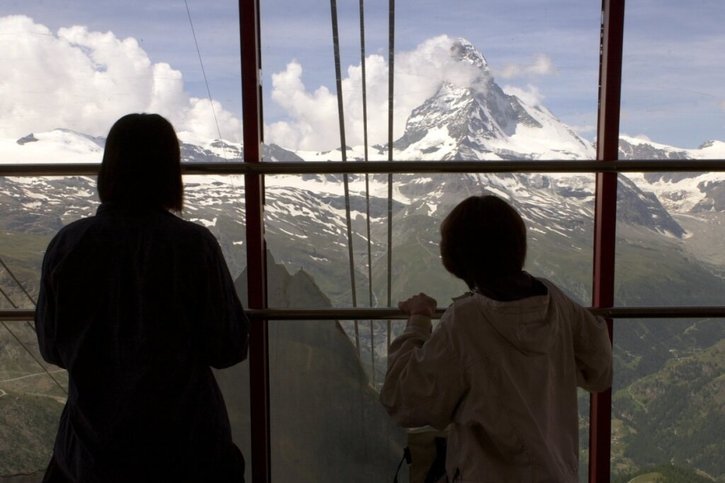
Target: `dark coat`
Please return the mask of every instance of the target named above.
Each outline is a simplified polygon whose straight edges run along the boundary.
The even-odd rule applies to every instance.
[[[244,360],[247,354],[249,326],[217,241],[207,229],[159,209],[133,209],[103,203],[95,215],[72,223],[60,230],[48,247],[43,263],[41,285],[35,323],[41,352],[47,361],[69,370],[69,396],[62,414],[49,473],[62,473],[71,481],[93,482],[190,481],[242,481],[244,462],[240,452],[232,442],[229,422],[223,399],[210,367],[224,368]]]

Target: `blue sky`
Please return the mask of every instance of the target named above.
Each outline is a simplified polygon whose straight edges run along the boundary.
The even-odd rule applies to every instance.
[[[85,33],[74,32],[70,40],[82,38],[80,50],[93,57],[105,40],[91,34],[111,32],[118,43],[106,57],[124,55],[123,39],[135,38],[138,47],[128,54],[145,59],[155,76],[154,83],[129,82],[129,75],[144,77],[143,68],[124,76],[129,67],[125,63],[109,70],[103,83],[120,92],[98,102],[77,98],[87,121],[69,128],[110,125],[107,118],[91,119],[95,111],[110,111],[149,106],[147,85],[158,95],[160,80],[175,78],[167,87],[173,92],[150,104],[173,111],[170,117],[178,116],[177,129],[197,131],[200,136],[219,130],[224,138],[237,138],[241,116],[237,3],[232,0],[188,0],[217,116],[214,123],[184,1],[46,0],[3,0],[0,4],[0,16],[25,15],[48,32],[32,31],[37,41],[17,54],[0,53],[0,61],[18,71],[15,85],[0,84],[0,97],[17,99],[0,112],[25,110],[48,122],[73,123],[73,103],[64,103],[64,99],[33,99],[31,94],[63,97],[60,84],[51,89],[45,85],[57,79],[82,85],[84,79],[60,76],[57,72],[26,64],[36,48],[40,56],[60,50],[47,49],[40,40],[56,38],[61,27],[85,26]],[[439,35],[468,38],[484,55],[499,85],[541,103],[586,138],[593,138],[596,118],[599,0],[487,0],[409,0],[396,3],[396,55],[401,61],[401,81],[395,83],[401,110],[411,109],[426,91],[425,80],[439,73],[426,71],[426,57],[418,54]],[[725,70],[723,66],[725,6],[718,0],[630,0],[627,4],[623,90],[622,132],[631,135],[645,135],[656,141],[682,147],[695,147],[707,139],[725,140]],[[330,148],[336,145],[335,110],[328,107],[335,90],[329,2],[296,0],[261,1],[265,123],[268,135],[296,143],[298,148]],[[388,1],[370,0],[366,2],[366,49],[369,56],[369,96],[387,96],[384,73],[387,51]],[[355,141],[355,99],[359,97],[359,84],[349,66],[360,66],[358,1],[338,1],[345,98],[349,98],[350,136]],[[20,37],[8,28],[0,33],[3,51]],[[404,78],[406,54],[410,62],[419,61]],[[12,125],[11,119],[0,120],[0,131]],[[400,134],[406,113],[402,113],[395,132]],[[12,95],[8,89],[25,90],[25,95]],[[62,118],[56,113],[60,108],[69,111]],[[56,112],[43,113],[43,104]],[[168,64],[168,69],[153,68],[158,64]],[[56,63],[66,54],[56,53]]]

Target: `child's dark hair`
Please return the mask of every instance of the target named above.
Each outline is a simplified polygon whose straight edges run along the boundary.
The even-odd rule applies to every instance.
[[[468,197],[455,207],[441,224],[441,237],[440,250],[444,267],[455,276],[465,281],[469,288],[483,287],[496,279],[516,274],[522,270],[526,255],[526,227],[521,217],[513,207],[501,198],[491,195]]]

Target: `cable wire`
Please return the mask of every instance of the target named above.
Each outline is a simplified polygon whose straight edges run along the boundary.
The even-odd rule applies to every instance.
[[[4,268],[11,278],[20,289],[30,301],[32,303],[33,307],[37,307],[37,301],[33,298],[10,268],[3,260],[0,256],[0,265]],[[0,292],[11,305],[13,308],[17,309],[20,307],[16,304],[15,304],[8,294],[0,287]],[[35,331],[35,324],[29,321],[25,321],[26,325]]]
[[[51,374],[45,366],[35,355],[22,341],[8,326],[6,322],[0,322],[2,325],[18,343],[31,357],[48,377],[52,380],[54,384],[60,388],[63,393],[67,395],[68,393],[67,389]]]
[[[60,382],[55,379],[45,366],[8,326],[3,320],[2,325],[18,343],[20,346],[38,365],[65,394],[67,394],[67,390]],[[19,280],[0,256],[0,264],[5,269],[12,279],[18,286],[21,290],[30,300],[35,307],[37,303],[24,287]],[[18,309],[19,307],[12,299],[8,293],[0,286],[0,293],[10,304],[14,309]],[[30,322],[26,320],[25,324],[35,333],[35,326]]]
[[[4,261],[0,256],[0,264],[7,272],[20,289],[33,305],[33,306],[38,305],[36,301],[30,294]]]
[[[187,14],[191,29],[193,38],[195,45],[199,61],[210,104],[212,114],[217,130],[220,140],[222,140],[222,136],[220,131],[220,127],[217,118],[207,77],[201,55],[190,10],[187,0],[184,0],[186,8]]]
[[[331,0],[331,13],[333,44],[337,97],[340,139],[342,161],[347,162],[345,129],[344,122],[344,112],[342,92],[342,77],[341,73],[339,40],[338,25],[337,4],[336,0]],[[350,201],[348,173],[344,173],[343,177],[346,220],[346,228],[348,243],[348,253],[352,299],[352,306],[357,308],[357,298],[355,282],[354,262],[353,239],[351,224]],[[360,354],[359,324],[357,320],[354,321],[355,339],[356,348]]]
[[[13,309],[17,309],[19,308],[12,300],[2,287],[0,285],[0,295],[1,293],[8,302],[9,302]]]
[[[366,70],[366,52],[365,31],[364,0],[359,0],[360,33],[361,71],[362,104],[363,112],[363,135],[364,161],[369,163],[368,140]],[[367,248],[368,295],[368,304],[371,309],[373,306],[373,292],[371,236],[371,226],[370,203],[369,174],[365,173],[366,226]],[[371,376],[371,382],[373,387],[375,387],[375,350],[374,323],[371,319],[370,324]]]
[[[393,162],[393,131],[394,97],[394,51],[395,29],[395,0],[389,0],[389,17],[388,60],[388,161]],[[393,203],[393,175],[389,172],[388,177],[387,236],[387,303],[388,307],[392,307],[392,225]],[[391,321],[387,321],[387,345],[389,346],[391,342]]]

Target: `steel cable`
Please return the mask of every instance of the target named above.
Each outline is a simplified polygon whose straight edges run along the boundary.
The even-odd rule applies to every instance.
[[[344,112],[342,92],[342,81],[340,61],[340,54],[338,25],[337,4],[336,0],[331,0],[331,13],[333,44],[337,97],[339,126],[341,150],[342,161],[347,162],[347,148],[344,121]],[[353,241],[351,222],[349,184],[348,175],[346,172],[343,176],[346,221],[346,228],[348,243],[348,252],[352,306],[357,308],[357,301],[355,281]],[[360,345],[358,320],[354,321],[355,343],[359,355],[360,351]]]

